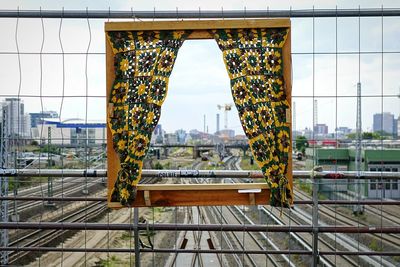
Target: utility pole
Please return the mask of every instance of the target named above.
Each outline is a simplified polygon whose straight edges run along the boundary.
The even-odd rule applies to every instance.
[[[52,136],[51,132],[51,128],[49,125],[48,129],[48,133],[47,154],[48,158],[47,159],[47,164],[48,168],[50,168],[52,164],[52,159],[50,151],[51,147],[51,141]],[[52,177],[48,177],[48,197],[53,197],[53,179]],[[48,206],[54,206],[55,204],[50,200],[48,200],[47,205]]]
[[[355,157],[356,163],[355,161],[356,169],[358,175],[361,170],[361,149],[362,131],[361,112],[361,83],[357,83],[357,103],[356,132],[356,159]]]
[[[357,199],[360,200],[361,196],[361,191],[360,178],[359,180],[361,169],[362,157],[361,153],[362,153],[361,147],[362,137],[362,123],[361,118],[362,120],[361,109],[361,84],[359,81],[357,84],[357,101],[356,134],[356,152],[355,163],[357,174],[357,180],[355,184],[355,188]],[[358,203],[354,208],[353,212],[356,213],[362,213],[362,211],[361,207]]]
[[[7,125],[7,109],[2,110],[0,133],[0,165],[1,169],[5,169],[9,167],[8,164],[8,157],[9,139]],[[1,222],[8,222],[8,216],[9,218],[8,209],[8,200],[0,200],[0,218]],[[6,197],[8,194],[8,177],[0,177],[0,193],[1,197]],[[8,247],[8,229],[0,229],[0,247]],[[8,264],[8,251],[0,251],[0,265],[4,266]]]

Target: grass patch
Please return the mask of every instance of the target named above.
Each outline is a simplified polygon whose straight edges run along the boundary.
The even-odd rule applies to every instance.
[[[246,156],[242,156],[240,164],[240,167],[244,170],[260,170],[260,169],[256,163],[255,161],[254,164],[251,164],[251,157],[247,155]]]
[[[116,255],[112,255],[112,256],[106,259],[102,259],[98,262],[97,262],[95,266],[102,267],[104,267],[129,266],[134,263],[134,257],[132,254],[130,261],[128,260],[130,259],[126,260],[119,259]]]
[[[378,245],[378,241],[376,239],[372,239],[368,246],[371,250],[380,252],[381,251],[384,249],[382,247],[379,243]]]
[[[312,184],[305,182],[297,180],[296,180],[294,184],[297,187],[304,192],[310,196],[312,196]]]

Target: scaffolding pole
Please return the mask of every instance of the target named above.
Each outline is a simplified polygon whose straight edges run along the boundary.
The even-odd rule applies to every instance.
[[[214,18],[218,19],[231,18],[241,19],[252,18],[276,18],[283,17],[300,18],[323,17],[383,17],[400,16],[400,8],[380,8],[358,9],[314,9],[294,10],[290,9],[286,10],[271,10],[267,8],[263,10],[250,10],[246,9],[240,10],[209,10],[162,10],[142,11],[137,11],[132,8],[131,10],[118,11],[114,10],[0,10],[0,17],[21,18],[47,18],[80,19],[170,19],[210,19]]]
[[[137,208],[134,208],[134,228],[133,226],[134,232],[134,238],[135,256],[135,267],[139,267],[141,266],[140,261],[140,252],[139,231],[138,227],[139,221],[139,208],[135,207]]]
[[[146,231],[200,231],[233,232],[276,232],[313,233],[313,226],[309,225],[277,225],[255,224],[202,224],[160,223],[151,224],[143,223],[138,223],[137,227],[139,231],[145,230]],[[75,222],[41,222],[14,222],[0,223],[0,228],[7,229],[31,229],[35,230],[39,229],[44,230],[107,230],[132,231],[132,223],[115,223],[111,224],[107,223],[91,223],[83,222],[79,223]],[[376,227],[364,226],[344,226],[332,225],[320,226],[318,228],[318,233],[365,233],[374,234],[400,234],[400,228],[397,226],[380,226]]]
[[[261,171],[245,170],[167,170],[145,169],[142,172],[142,177],[157,177],[161,179],[176,178],[207,178],[211,179],[228,178],[262,178],[264,177]],[[107,177],[107,169],[41,169],[11,169],[0,169],[0,177],[45,177],[49,176],[54,177],[86,177],[90,178]],[[319,172],[313,171],[301,171],[295,170],[293,173],[293,179],[345,179],[354,178],[366,180],[379,178],[380,179],[400,179],[400,172],[382,172],[364,171],[360,172],[354,171],[323,171]]]
[[[1,115],[0,126],[0,165],[1,169],[8,168],[8,154],[9,152],[8,147],[9,137],[8,139],[7,114],[7,109],[3,109]],[[1,222],[6,223],[8,222],[8,200],[0,200],[0,218]],[[3,175],[0,179],[0,191],[1,197],[8,197],[8,177]],[[0,227],[0,247],[8,247],[8,230]],[[8,256],[9,252],[5,250],[0,250],[0,265],[8,265]]]

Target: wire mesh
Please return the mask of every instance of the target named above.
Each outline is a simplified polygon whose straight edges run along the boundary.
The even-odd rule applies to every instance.
[[[399,184],[399,133],[394,124],[400,112],[397,72],[400,50],[397,38],[400,27],[399,10],[376,9],[333,10],[235,11],[152,12],[70,11],[0,11],[4,43],[0,46],[2,111],[1,146],[2,168],[11,171],[1,176],[1,201],[2,207],[1,238],[2,264],[51,265],[102,265],[123,264],[139,266],[241,266],[356,265],[395,266],[399,264]],[[105,200],[105,123],[92,120],[105,117],[105,80],[102,74],[105,69],[103,19],[131,18],[136,19],[234,17],[264,17],[292,16],[293,101],[296,105],[294,136],[306,136],[311,146],[305,150],[306,161],[295,161],[297,176],[295,183],[295,209],[282,211],[267,206],[247,207],[166,207],[107,210]],[[196,169],[205,167],[201,160],[167,161],[158,161],[156,153],[147,158],[147,168],[158,166],[171,169]],[[224,159],[222,166],[231,169],[252,168],[250,155],[232,148],[232,155]],[[211,180],[205,177],[185,178],[168,178],[169,182],[201,183],[212,182],[235,183],[239,178],[229,173]],[[356,126],[358,98],[361,102],[360,124],[369,125],[373,116],[373,128],[366,131],[358,143],[355,136],[341,125]],[[28,125],[27,110],[48,116],[48,124]],[[361,169],[355,169],[357,145],[361,148]],[[166,182],[150,172],[148,182]],[[323,122],[335,129],[331,135],[324,132],[327,126]],[[49,110],[57,111],[58,116],[52,119]],[[361,85],[361,97],[357,95],[357,84]],[[300,127],[311,127],[298,134]],[[78,117],[82,120],[64,120]]]

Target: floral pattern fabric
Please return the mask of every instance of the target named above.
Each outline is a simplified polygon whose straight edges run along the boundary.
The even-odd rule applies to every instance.
[[[136,199],[136,186],[140,180],[143,164],[143,160],[148,150],[152,133],[160,118],[161,106],[165,99],[168,87],[168,82],[178,51],[184,40],[188,35],[189,31],[122,31],[120,32],[108,32],[107,37],[112,49],[114,56],[115,79],[109,96],[108,125],[111,131],[114,149],[117,153],[121,164],[117,179],[111,193],[111,202],[119,202],[123,205],[128,206]]]
[[[289,107],[284,88],[282,49],[288,34],[288,29],[283,28],[269,29],[240,29],[214,30],[212,33],[222,51],[224,60],[231,83],[231,90],[234,101],[239,113],[240,120],[244,131],[248,139],[255,160],[261,169],[271,189],[270,205],[274,206],[289,207],[293,197],[287,176],[287,171],[290,147],[290,124],[286,119],[286,111]]]

